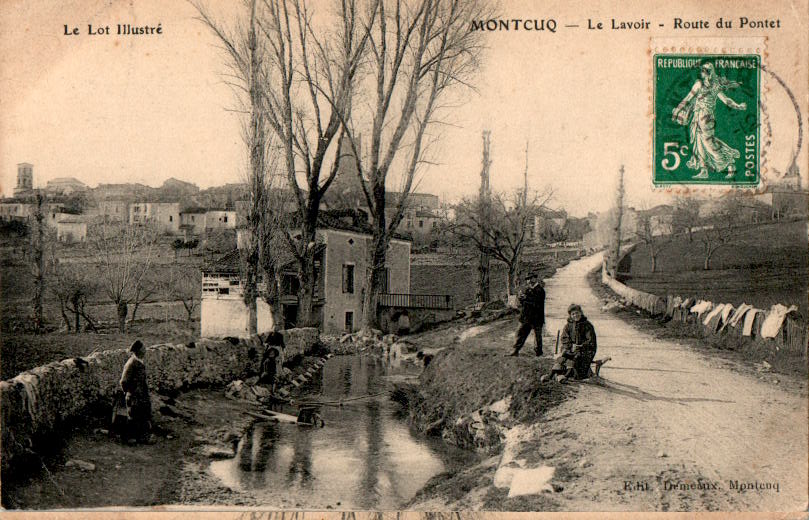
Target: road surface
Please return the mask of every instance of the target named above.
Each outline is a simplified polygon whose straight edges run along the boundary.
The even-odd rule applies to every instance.
[[[602,370],[601,382],[573,383],[579,386],[579,394],[548,413],[547,420],[540,426],[544,464],[572,467],[575,476],[562,492],[554,495],[563,510],[736,510],[805,511],[807,507],[807,400],[804,393],[773,383],[771,374],[764,380],[729,369],[727,362],[698,353],[673,341],[658,340],[601,309],[601,303],[586,281],[587,274],[601,263],[600,255],[573,262],[559,271],[546,283],[546,333],[554,336],[567,317],[566,308],[571,302],[580,303],[598,333],[598,358],[613,358]]]

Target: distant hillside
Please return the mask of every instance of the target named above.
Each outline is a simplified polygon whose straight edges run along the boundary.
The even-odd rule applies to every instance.
[[[663,250],[658,258],[657,272],[651,273],[647,246],[639,245],[628,259],[631,264],[626,284],[637,289],[662,296],[671,295],[689,296],[737,305],[744,302],[766,310],[773,303],[796,304],[803,316],[807,316],[807,288],[809,284],[809,259],[806,221],[749,226],[736,232],[730,244],[721,247],[714,255],[711,262],[712,270],[703,271],[702,243],[697,232],[692,243],[685,237],[678,237]]]

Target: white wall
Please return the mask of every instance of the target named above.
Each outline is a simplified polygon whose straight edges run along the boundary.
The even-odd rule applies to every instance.
[[[248,309],[241,299],[211,299],[203,298],[201,305],[201,337],[222,337],[227,336],[244,337],[248,336]],[[257,299],[257,333],[271,332],[273,323],[269,305],[263,300]]]

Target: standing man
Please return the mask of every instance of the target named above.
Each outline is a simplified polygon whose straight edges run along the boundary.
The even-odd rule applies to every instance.
[[[519,299],[521,305],[520,320],[521,325],[517,332],[517,335],[512,356],[518,356],[519,352],[522,348],[531,331],[534,331],[535,339],[536,343],[535,352],[537,356],[542,356],[543,352],[542,345],[542,330],[545,318],[544,311],[545,297],[544,284],[540,281],[535,273],[529,273],[526,277],[527,287],[520,296]]]

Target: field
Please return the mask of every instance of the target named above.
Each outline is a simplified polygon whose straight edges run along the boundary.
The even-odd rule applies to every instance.
[[[773,304],[797,305],[802,315],[807,316],[807,289],[809,283],[806,222],[789,222],[755,226],[738,230],[727,245],[721,247],[712,258],[710,271],[703,270],[702,244],[698,232],[691,243],[684,237],[679,237],[665,247],[658,258],[657,272],[651,273],[648,248],[640,244],[627,259],[632,263],[624,283],[639,290],[662,296],[670,295],[691,296],[712,301],[737,305],[744,302],[766,310]]]
[[[138,338],[147,344],[170,343],[186,343],[199,335],[199,301],[190,321],[181,302],[160,301],[160,296],[156,295],[138,308],[136,320],[129,322],[126,335],[117,331],[116,307],[108,301],[100,290],[89,298],[87,312],[99,327],[101,332],[68,333],[63,331],[64,326],[57,301],[47,288],[55,283],[52,277],[46,277],[46,291],[44,302],[44,315],[47,334],[37,335],[30,332],[31,311],[34,287],[30,269],[24,258],[25,244],[6,243],[0,252],[0,331],[0,380],[9,379],[21,372],[46,363],[72,357],[83,356],[96,351],[127,348]],[[178,265],[186,269],[195,269],[201,260],[195,257],[179,257],[176,264],[173,251],[165,244],[159,251],[149,275],[155,280],[165,277],[170,265]],[[75,261],[92,268],[91,258],[83,247],[58,247],[56,254],[60,260]],[[129,305],[130,319],[133,308]]]
[[[478,279],[477,260],[470,252],[459,257],[437,254],[411,255],[411,292],[415,294],[449,294],[453,296],[453,301],[455,309],[461,309],[475,303]],[[524,257],[525,263],[542,277],[547,277],[553,274],[559,262],[564,262],[576,255],[568,251],[557,255],[541,255],[528,249]],[[492,261],[490,265],[490,283],[491,299],[505,300],[507,292],[507,269],[504,263]]]

